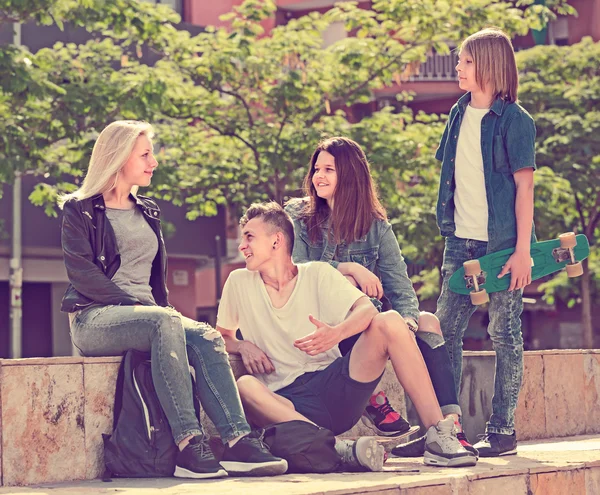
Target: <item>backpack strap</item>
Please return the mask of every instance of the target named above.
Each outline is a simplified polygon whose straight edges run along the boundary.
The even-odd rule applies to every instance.
[[[129,361],[130,357],[131,350],[129,350],[124,353],[119,369],[117,377],[114,403],[113,416],[113,431],[117,424],[121,412],[123,400],[123,390],[125,373],[126,363]]]

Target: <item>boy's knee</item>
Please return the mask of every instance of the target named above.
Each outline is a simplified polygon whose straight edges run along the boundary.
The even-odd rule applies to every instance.
[[[409,335],[412,333],[405,321],[396,311],[386,311],[375,316],[370,327],[372,330],[382,335],[388,341],[392,339]]]
[[[263,390],[263,384],[255,377],[251,375],[243,375],[237,379],[236,383],[241,397],[244,399],[251,398],[249,397],[256,398]]]
[[[433,313],[425,312],[420,312],[418,324],[419,326],[419,331],[433,333],[437,334],[441,336],[442,334],[441,326],[439,320]]]
[[[421,312],[419,319],[419,329],[416,335],[419,341],[427,345],[431,349],[435,349],[444,345],[445,341],[441,329],[439,321],[434,314],[426,312]]]

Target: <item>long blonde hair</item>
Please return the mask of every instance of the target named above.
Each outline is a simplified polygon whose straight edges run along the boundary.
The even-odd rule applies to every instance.
[[[89,198],[101,193],[107,192],[115,188],[118,180],[118,173],[128,160],[139,136],[144,135],[151,141],[154,135],[153,127],[147,122],[128,120],[112,122],[100,134],[94,145],[86,175],[80,188],[72,193],[59,196],[58,204],[61,209],[65,202],[73,198],[79,200]],[[131,191],[135,194],[137,190],[137,186]]]
[[[466,38],[460,47],[460,51],[466,50],[473,58],[475,65],[475,73],[476,82],[480,88],[490,85],[494,97],[499,97],[509,102],[516,102],[518,98],[518,73],[513,46],[509,37],[501,30],[497,28],[486,28]]]

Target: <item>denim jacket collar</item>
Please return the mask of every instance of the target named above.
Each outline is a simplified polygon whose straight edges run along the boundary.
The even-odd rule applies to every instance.
[[[506,101],[499,97],[497,97],[491,105],[490,110],[496,114],[496,115],[501,116],[504,110],[505,105]],[[463,116],[467,106],[471,100],[471,94],[472,93],[468,92],[458,99],[458,109],[461,115]]]

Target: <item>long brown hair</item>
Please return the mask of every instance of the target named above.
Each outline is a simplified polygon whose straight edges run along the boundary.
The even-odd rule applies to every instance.
[[[475,76],[477,85],[482,89],[489,85],[495,98],[499,97],[509,102],[516,102],[518,97],[518,73],[513,46],[509,37],[501,30],[497,28],[486,28],[466,38],[460,46],[460,51],[466,51],[472,56],[475,66]]]
[[[387,219],[385,210],[378,199],[377,191],[370,172],[370,166],[363,150],[355,141],[344,137],[333,137],[321,141],[316,148],[310,160],[310,167],[304,181],[304,191],[309,200],[303,212],[303,217],[307,225],[309,235],[313,242],[321,238],[321,227],[329,218],[329,234],[338,243],[342,242],[351,243],[366,235],[375,219]],[[326,200],[318,196],[312,181],[318,156],[323,150],[334,156],[337,181],[334,193],[333,209],[329,208]]]

